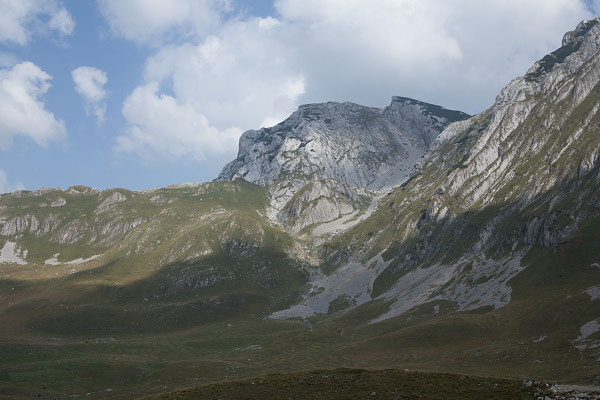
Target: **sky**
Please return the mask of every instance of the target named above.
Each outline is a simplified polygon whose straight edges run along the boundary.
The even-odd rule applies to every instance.
[[[533,63],[558,47],[564,32],[574,29],[580,21],[600,14],[600,0],[123,0],[0,0],[0,193],[23,189],[85,185],[102,189],[116,187],[139,190],[183,182],[211,181],[236,156],[238,139],[244,131],[274,125],[289,116],[300,104],[330,101],[348,101],[385,108],[393,95],[410,97],[474,114],[489,108],[502,87],[513,78],[524,74]]]

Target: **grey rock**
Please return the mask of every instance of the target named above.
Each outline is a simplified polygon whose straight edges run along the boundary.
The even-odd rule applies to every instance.
[[[88,232],[89,227],[88,223],[79,219],[75,219],[56,231],[50,239],[50,241],[61,244],[72,244],[77,242],[82,239],[84,235]]]
[[[61,217],[55,214],[51,214],[44,218],[39,225],[39,229],[35,230],[35,235],[39,237],[47,234],[53,231],[59,227],[62,221]]]
[[[54,200],[50,203],[50,207],[60,207],[65,205],[66,204],[66,200],[62,197],[58,197],[58,198]]]
[[[331,103],[303,105],[287,119],[274,127],[245,132],[240,139],[238,158],[225,166],[217,180],[232,180],[240,178],[262,185],[271,185],[279,180],[297,177],[308,177],[316,179],[330,178],[354,187],[367,187],[408,160],[407,168],[412,168],[414,159],[418,159],[425,153],[432,138],[440,132],[449,123],[469,115],[409,99],[394,97],[392,104],[384,110],[350,103]]]
[[[226,166],[217,179],[222,180],[244,179],[252,183],[274,186],[284,180],[289,190],[285,200],[289,200],[293,194],[311,180],[330,178],[351,186],[375,189],[399,184],[408,178],[414,165],[425,153],[433,138],[450,122],[469,117],[466,114],[406,98],[394,97],[391,104],[384,109],[362,106],[352,103],[328,103],[303,105],[287,119],[274,127],[245,132],[240,139],[238,157]],[[274,207],[279,209],[288,201],[277,201]]]
[[[449,123],[467,118],[467,114],[407,98],[394,97],[390,105],[384,109],[362,106],[352,103],[328,103],[303,105],[287,119],[274,127],[248,131],[240,137],[238,157],[224,168],[217,180],[229,180],[242,179],[261,185],[269,186],[271,205],[268,214],[273,222],[280,222],[294,233],[311,222],[328,220],[337,212],[333,210],[335,204],[322,200],[318,208],[326,212],[305,217],[303,222],[290,225],[285,213],[279,213],[305,185],[314,180],[333,179],[344,185],[374,190],[396,186],[406,181],[414,171],[414,167],[429,148],[434,139]],[[349,203],[342,201],[339,205],[347,208]]]
[[[278,218],[287,229],[292,233],[297,233],[305,227],[315,224],[323,223],[335,220],[345,215],[350,214],[364,206],[369,202],[371,198],[364,189],[350,187],[332,179],[327,180],[314,181],[307,184],[296,193],[293,197],[278,214]]]
[[[119,203],[126,201],[128,198],[126,195],[118,191],[114,191],[111,195],[104,199],[100,205],[99,205],[95,211],[96,214],[102,213],[112,208],[113,205]]]
[[[23,216],[13,217],[3,221],[0,220],[0,235],[8,236],[10,237],[19,236],[27,232],[34,233],[38,228],[40,223],[37,217],[33,214],[27,214]]]
[[[88,196],[97,195],[101,192],[98,189],[85,186],[70,186],[66,191],[66,193],[76,196]]]
[[[112,244],[121,239],[130,232],[147,221],[147,218],[137,218],[132,220],[124,219],[126,220],[117,220],[109,222],[101,227],[98,233],[97,240],[97,244],[104,246]]]

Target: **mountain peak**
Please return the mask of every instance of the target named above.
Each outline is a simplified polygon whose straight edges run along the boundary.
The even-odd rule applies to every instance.
[[[382,184],[376,182],[385,175],[398,169],[404,172],[397,179],[403,180],[408,177],[413,166],[427,150],[433,139],[451,122],[469,117],[469,115],[458,111],[450,111],[442,107],[395,95],[389,106],[383,109],[346,102],[315,103],[302,105],[288,119],[273,127],[247,131],[241,136],[238,157],[226,166],[217,179],[230,180],[240,178],[262,185],[270,185],[283,178],[288,179],[292,176],[320,179],[334,179],[344,184],[357,187],[379,188]]]
[[[547,55],[537,62],[529,69],[524,77],[526,81],[530,81],[537,82],[545,75],[553,71],[556,66],[568,63],[569,59],[575,58],[571,64],[575,64],[577,67],[591,55],[596,54],[599,47],[600,37],[600,28],[598,25],[599,18],[582,21],[574,30],[566,33],[563,38],[561,47]]]
[[[562,46],[566,46],[573,42],[574,42],[581,38],[590,31],[591,28],[596,24],[597,24],[600,18],[596,18],[594,19],[581,21],[574,30],[566,33],[563,37],[562,42]]]

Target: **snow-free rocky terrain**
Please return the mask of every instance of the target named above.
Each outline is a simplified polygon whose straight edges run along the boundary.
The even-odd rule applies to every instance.
[[[279,125],[245,133],[240,140],[238,157],[226,166],[215,182],[183,184],[137,192],[117,188],[101,191],[83,186],[0,194],[0,355],[0,397],[130,397],[204,382],[276,372],[341,367],[421,369],[532,380],[550,380],[587,386],[600,385],[600,22],[586,20],[564,36],[562,46],[506,85],[490,108],[475,116],[398,96],[384,110],[350,103],[305,104]]]
[[[282,211],[299,190],[310,191],[323,199],[291,226],[293,231],[298,231],[313,222],[312,214],[317,215],[315,222],[328,222],[357,211],[361,208],[355,199],[364,193],[351,188],[363,188],[369,190],[378,190],[396,186],[407,180],[414,171],[414,166],[428,150],[436,136],[450,123],[468,118],[467,114],[407,98],[393,97],[390,105],[383,109],[367,107],[352,103],[328,103],[303,105],[287,119],[274,127],[248,131],[243,134],[240,140],[238,157],[223,169],[217,180],[243,179],[249,182],[269,187],[271,201],[270,214],[274,221],[280,221],[289,227],[289,218],[299,217]],[[315,181],[324,179],[335,180],[348,188],[331,192],[331,185],[319,184],[309,189],[305,185],[315,185]]]

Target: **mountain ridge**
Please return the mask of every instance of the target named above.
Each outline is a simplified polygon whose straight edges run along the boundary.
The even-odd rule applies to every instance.
[[[271,202],[268,214],[271,221],[298,232],[315,221],[326,223],[341,219],[344,215],[355,214],[361,210],[352,199],[360,195],[354,187],[375,191],[395,186],[409,178],[414,166],[427,151],[431,143],[447,124],[456,120],[467,118],[467,114],[411,99],[395,96],[386,108],[367,107],[348,102],[342,103],[332,102],[301,105],[290,117],[273,127],[247,131],[241,137],[237,158],[225,166],[216,180],[228,180],[243,179],[269,188]],[[346,211],[341,214],[332,209],[333,205],[324,203],[315,207],[303,207],[304,216],[286,215],[286,211],[292,208],[288,205],[297,193],[303,190],[314,192],[315,188],[327,190],[315,197],[328,198],[327,186],[317,182],[331,178],[348,187],[345,198],[339,198],[339,203],[344,205]],[[307,222],[290,227],[288,221],[294,218]],[[312,189],[304,189],[308,184]]]
[[[339,269],[327,278],[319,277],[298,307],[273,314],[279,317],[303,316],[326,312],[328,304],[340,296],[355,299],[346,306],[351,309],[374,299],[395,299],[395,310],[384,314],[385,318],[394,317],[416,306],[439,299],[440,289],[460,304],[467,299],[476,308],[487,304],[499,308],[509,303],[511,290],[505,283],[527,267],[520,260],[536,245],[552,247],[567,240],[578,232],[581,225],[598,215],[598,159],[600,143],[597,133],[599,99],[594,89],[600,81],[600,25],[595,20],[581,23],[575,31],[567,34],[580,41],[580,47],[533,81],[528,78],[530,71],[537,71],[542,61],[535,63],[524,77],[515,78],[503,89],[490,109],[467,120],[451,124],[438,137],[410,180],[388,194],[370,218],[335,237],[321,248],[321,257]],[[555,209],[571,196],[578,196],[578,202],[565,209]],[[536,154],[546,158],[546,163],[539,163]],[[366,264],[371,272],[365,275],[363,269]],[[486,284],[474,284],[484,277]],[[415,288],[413,282],[425,282]],[[546,129],[553,126],[550,136]],[[564,192],[570,185],[570,194]]]
[[[368,187],[379,176],[366,172],[362,175],[347,171],[336,169],[326,163],[325,169],[312,160],[326,161],[328,147],[334,146],[324,138],[324,150],[314,144],[323,136],[344,142],[344,136],[348,136],[359,144],[368,147],[370,144],[357,137],[365,131],[353,131],[351,123],[369,128],[370,140],[381,141],[402,153],[406,152],[400,141],[413,141],[414,146],[424,146],[430,142],[431,131],[440,131],[446,122],[468,117],[465,113],[449,110],[412,99],[394,96],[390,105],[383,109],[363,106],[348,102],[342,103],[332,102],[301,105],[289,118],[271,128],[262,128],[258,131],[250,130],[241,135],[238,158],[224,167],[217,180],[230,180],[242,178],[250,182],[262,185],[273,185],[281,174],[311,174],[320,179],[329,178],[357,187]],[[303,153],[304,159],[295,163],[281,153],[299,151],[306,146],[310,146],[306,152],[324,152],[325,157],[311,157]],[[267,165],[260,165],[258,158],[268,156]],[[382,146],[376,146],[365,153],[372,154]],[[394,126],[393,121],[400,121],[405,125]],[[348,160],[357,162],[358,154]],[[344,160],[344,152],[340,152],[339,158]],[[378,162],[390,163],[384,158]],[[414,118],[406,118],[407,114]],[[445,116],[433,114],[436,112]]]
[[[596,18],[565,34],[562,46],[506,85],[488,110],[471,117],[398,96],[384,109],[334,102],[301,106],[291,117],[274,127],[246,132],[240,141],[240,153],[214,182],[182,184],[139,192],[116,189],[101,191],[81,186],[0,194],[0,349],[10,360],[0,364],[11,380],[0,372],[0,387],[8,386],[7,393],[29,393],[31,380],[49,383],[48,393],[71,393],[73,376],[81,377],[100,399],[106,387],[149,392],[161,385],[184,384],[332,366],[425,369],[529,379],[538,378],[593,384],[600,384],[600,295],[600,28]],[[121,380],[107,381],[91,372],[99,365],[114,366]],[[442,116],[454,113],[454,123]]]

